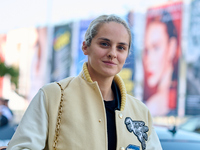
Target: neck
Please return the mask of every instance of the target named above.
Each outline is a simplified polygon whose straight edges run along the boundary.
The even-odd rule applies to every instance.
[[[97,81],[98,84],[104,100],[106,101],[110,101],[114,100],[114,95],[112,90],[111,87],[114,76],[105,76],[95,72],[96,71],[92,70],[90,66],[89,65],[88,63],[88,68],[87,66],[89,74],[93,82],[96,81]]]
[[[92,81],[97,81],[98,84],[104,100],[106,101],[110,101],[114,100],[114,94],[111,88],[112,83],[113,79],[114,78],[98,78],[97,76],[93,77],[91,76]]]
[[[112,83],[112,79],[111,81],[99,82],[97,81],[99,86],[104,100],[106,101],[110,101],[114,100],[114,94],[111,88]]]
[[[112,81],[114,77],[114,79],[115,83],[117,84],[120,90],[121,96],[121,106],[120,111],[123,111],[125,107],[126,101],[126,96],[127,92],[126,94],[126,89],[124,84],[123,81],[119,75],[114,75],[116,76],[112,77],[112,80],[109,80]],[[91,78],[87,67],[87,63],[84,63],[83,68],[83,70],[81,74],[80,74],[82,79],[86,80],[87,82],[91,83],[93,82]],[[110,89],[112,92],[111,87],[112,82],[110,82]],[[113,98],[111,99],[114,99],[114,95]]]

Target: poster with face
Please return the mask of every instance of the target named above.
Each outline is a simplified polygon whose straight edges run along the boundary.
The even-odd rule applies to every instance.
[[[144,75],[143,92],[143,100],[149,109],[153,116],[174,115],[176,114],[177,105],[177,101],[178,69],[179,65],[178,65],[180,54],[181,23],[182,17],[182,2],[177,2],[175,3],[169,3],[165,5],[158,7],[151,8],[147,11],[145,32],[144,39],[144,49],[142,55],[142,59]]]
[[[200,4],[200,0],[195,0],[191,2],[190,7],[190,17],[188,37],[188,47],[186,51],[186,55],[187,67],[187,76],[186,74],[187,80],[186,96],[185,113],[187,115],[195,115],[200,114],[200,29],[199,31],[200,23],[200,8],[199,10]]]
[[[71,23],[64,25],[56,26],[54,30],[53,45],[52,63],[51,76],[51,82],[54,81],[58,81],[67,77],[70,75],[70,69],[72,61],[71,52],[71,47],[72,29],[72,23]]]

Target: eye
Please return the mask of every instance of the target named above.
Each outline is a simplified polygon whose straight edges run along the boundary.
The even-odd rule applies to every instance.
[[[100,45],[104,47],[108,47],[109,45],[109,44],[105,42],[101,42]]]
[[[120,50],[124,50],[124,47],[120,46],[118,47]]]
[[[118,49],[121,50],[126,50],[126,47],[124,46],[118,46]]]

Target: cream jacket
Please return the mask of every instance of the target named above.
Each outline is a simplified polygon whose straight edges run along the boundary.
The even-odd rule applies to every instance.
[[[41,88],[31,102],[22,119],[17,129],[8,146],[8,150],[28,149],[35,150],[47,149],[51,150],[55,149],[62,150],[81,150],[85,149],[90,150],[108,150],[107,135],[107,131],[106,114],[103,99],[97,82],[92,82],[87,69],[86,64],[84,64],[83,70],[79,76],[67,78],[59,82],[63,90],[55,83],[51,83]],[[117,150],[162,150],[159,140],[152,125],[152,118],[146,106],[140,101],[131,96],[126,94],[125,86],[121,78],[117,74],[114,79],[120,90],[121,94],[121,109],[115,111],[117,136]],[[57,120],[61,120],[59,124]],[[62,102],[60,107],[60,101]]]

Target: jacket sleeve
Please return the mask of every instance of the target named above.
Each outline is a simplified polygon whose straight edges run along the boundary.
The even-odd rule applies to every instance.
[[[40,150],[45,148],[45,144],[47,139],[48,129],[48,120],[47,107],[45,101],[45,96],[44,92],[40,89],[39,91],[33,99],[28,107],[17,128],[15,133],[10,141],[8,145],[7,150],[19,150],[23,149]]]
[[[150,126],[150,131],[151,131],[148,138],[147,142],[146,146],[147,144],[146,150],[162,150],[162,149],[159,138],[158,137],[153,125],[153,119],[149,111],[148,109],[148,116],[150,124],[149,128]]]

